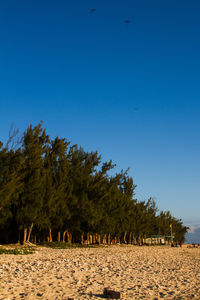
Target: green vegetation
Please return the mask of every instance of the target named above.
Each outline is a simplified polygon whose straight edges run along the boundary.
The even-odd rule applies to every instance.
[[[98,152],[85,152],[83,148],[76,145],[72,145],[65,139],[56,138],[51,140],[41,123],[34,127],[30,125],[21,138],[15,141],[18,135],[12,134],[7,145],[0,144],[0,243],[13,243],[20,242],[25,244],[30,241],[35,243],[50,242],[50,246],[57,247],[51,242],[57,240],[60,248],[60,241],[67,242],[66,247],[73,243],[83,243],[87,238],[87,244],[96,244],[101,242],[108,243],[112,240],[116,242],[135,243],[141,244],[144,238],[154,234],[167,235],[171,233],[170,224],[172,224],[174,239],[183,241],[187,228],[183,226],[182,221],[175,218],[168,212],[159,212],[153,198],[140,202],[135,198],[134,193],[136,186],[128,174],[128,170],[114,174],[115,165],[111,161],[103,162]]]
[[[0,250],[0,254],[9,254],[20,255],[24,255],[31,254],[35,252],[35,248],[31,247],[8,247],[10,248],[6,247],[7,248],[1,247]]]
[[[44,242],[40,244],[40,245],[44,247],[48,247],[54,249],[60,249],[77,248],[95,248],[99,246],[95,245],[91,245],[83,244],[83,245],[79,243],[74,243],[58,242]]]

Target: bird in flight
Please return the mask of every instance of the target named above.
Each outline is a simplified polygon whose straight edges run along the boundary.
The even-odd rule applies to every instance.
[[[129,23],[130,25],[131,21],[130,19],[125,19],[123,22],[123,23],[128,25]],[[96,11],[96,8],[90,8],[90,12],[93,13],[97,12]]]
[[[123,22],[127,24],[131,23],[131,20],[127,19],[123,21]]]

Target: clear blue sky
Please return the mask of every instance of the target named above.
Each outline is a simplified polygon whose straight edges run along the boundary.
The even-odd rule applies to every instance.
[[[200,173],[200,19],[200,0],[139,0],[101,0],[97,1],[39,0],[0,0],[0,140],[6,142],[11,122],[23,132],[30,123],[36,125],[41,119],[51,136],[65,137],[89,150],[98,150],[102,155],[103,160],[113,159],[118,167],[116,171],[130,167],[130,173],[137,185],[136,195],[140,201],[154,196],[160,210],[170,210],[174,216],[186,220],[187,224],[196,222],[200,224],[200,195],[199,191]],[[130,25],[122,22],[127,19],[131,19]],[[97,8],[94,13],[89,12],[91,8]]]

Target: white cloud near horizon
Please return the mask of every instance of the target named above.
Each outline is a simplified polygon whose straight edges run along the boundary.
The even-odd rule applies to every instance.
[[[186,226],[192,228],[200,228],[200,219],[199,218],[197,219],[184,219],[183,222],[184,226]]]
[[[189,226],[189,231],[187,232],[192,234],[195,233],[195,232],[200,230],[200,225],[195,226],[191,225],[193,226]]]

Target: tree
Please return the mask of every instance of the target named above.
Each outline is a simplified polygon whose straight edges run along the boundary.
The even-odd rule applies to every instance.
[[[30,125],[24,133],[20,142],[13,140],[19,131],[11,131],[9,140],[5,148],[1,142],[0,144],[0,241],[16,240],[16,227],[24,234],[23,242],[29,242],[32,230],[34,234],[40,241],[48,236],[50,242],[56,234],[59,242],[62,231],[64,242],[66,233],[70,242],[73,234],[74,241],[82,241],[86,232],[95,242],[96,236],[104,235],[104,243],[108,234],[108,242],[112,236],[125,242],[130,242],[133,237],[141,244],[143,238],[153,234],[170,235],[170,226],[172,226],[175,240],[183,241],[187,229],[180,220],[173,217],[170,212],[158,212],[155,201],[151,198],[146,201],[138,202],[134,194],[136,186],[128,173],[129,169],[111,176],[108,174],[115,166],[111,161],[103,163],[98,152],[87,152],[81,147],[73,146],[65,139],[56,138],[51,141],[41,123],[34,127]]]
[[[49,138],[46,132],[42,127],[41,123],[33,128],[31,124],[27,130],[24,134],[22,144],[22,151],[24,158],[24,187],[23,191],[20,196],[19,201],[19,206],[17,212],[17,221],[20,229],[24,228],[24,237],[23,242],[29,241],[30,235],[34,224],[37,223],[37,219],[41,210],[43,201],[44,191],[43,186],[44,182],[43,171],[43,158],[45,151],[47,145],[49,141]],[[29,228],[28,238],[27,236],[27,228]]]
[[[6,231],[6,239],[8,239],[8,231],[9,225],[12,219],[15,218],[15,212],[16,202],[18,198],[19,193],[22,191],[24,183],[23,182],[23,175],[22,171],[23,161],[23,157],[21,153],[21,149],[15,150],[10,150],[6,147],[3,148],[3,144],[0,142],[0,228],[4,228],[4,234]]]

